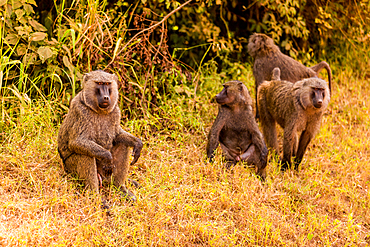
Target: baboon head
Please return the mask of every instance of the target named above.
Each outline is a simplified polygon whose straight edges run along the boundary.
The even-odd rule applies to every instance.
[[[222,105],[226,105],[230,106],[234,104],[240,104],[240,103],[249,105],[253,104],[247,88],[242,82],[238,81],[230,81],[223,84],[223,90],[218,94],[215,97],[218,104]]]
[[[330,99],[330,94],[327,82],[321,79],[317,78],[308,78],[294,84],[294,88],[299,90],[297,90],[299,96],[300,102],[303,108],[306,109],[310,107],[314,109],[319,109],[321,108],[326,109]],[[296,88],[300,86],[300,89]]]
[[[264,56],[277,51],[281,51],[279,49],[274,43],[273,39],[268,36],[264,34],[258,33],[256,33],[250,36],[248,46],[247,45],[248,53],[254,58],[258,56]]]
[[[118,78],[115,74],[111,74],[100,70],[96,70],[91,72],[84,75],[83,80],[83,90],[84,100],[85,104],[89,106],[93,111],[100,113],[109,113],[113,110],[117,103],[118,99]]]

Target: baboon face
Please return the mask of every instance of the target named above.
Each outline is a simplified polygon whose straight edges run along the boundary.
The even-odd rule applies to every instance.
[[[316,108],[321,108],[323,104],[323,101],[325,97],[325,89],[323,88],[311,88],[312,92],[312,94],[311,94],[313,106]]]
[[[327,84],[325,81],[318,78],[313,78],[309,79],[305,79],[304,82],[304,86],[310,88],[310,96],[312,104],[314,108],[319,109],[323,106],[324,102],[329,95],[326,95],[327,93],[329,94],[329,92],[327,92]]]
[[[304,109],[309,108],[317,109],[321,109],[326,108],[329,102],[330,98],[330,93],[327,82],[323,80],[318,78],[312,77],[313,78],[304,79],[301,81],[295,83],[293,87],[298,90],[296,95],[300,99],[301,105]]]
[[[107,113],[111,112],[117,103],[118,97],[118,84],[117,86],[118,78],[116,75],[112,74],[99,70],[85,74],[83,81],[84,100],[87,105],[96,112]]]
[[[218,104],[223,105],[231,104],[237,100],[237,96],[240,95],[243,90],[243,85],[241,82],[237,81],[231,81],[224,84],[223,85],[223,90],[218,94],[215,97]]]
[[[112,91],[111,86],[111,82],[107,81],[97,81],[95,82],[96,86],[96,91],[95,89],[97,99],[98,101],[98,106],[103,109],[109,107],[107,106],[111,105],[111,101],[110,96]]]

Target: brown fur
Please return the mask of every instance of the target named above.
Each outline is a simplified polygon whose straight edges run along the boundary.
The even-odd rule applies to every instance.
[[[58,149],[60,156],[63,160],[64,168],[67,173],[75,173],[86,182],[87,186],[92,190],[99,193],[99,179],[105,179],[112,178],[115,186],[121,189],[127,196],[129,200],[136,201],[135,195],[126,188],[124,184],[127,176],[129,165],[129,148],[133,146],[133,154],[134,158],[131,164],[135,163],[139,157],[143,145],[140,139],[124,131],[120,125],[120,110],[117,103],[118,99],[117,76],[99,70],[88,73],[84,76],[83,83],[83,90],[73,98],[69,111],[65,119],[60,128],[58,136]],[[105,83],[109,89],[110,103],[108,107],[104,108],[99,107],[97,91],[99,86],[96,82]]]
[[[237,162],[242,160],[250,164],[255,166],[256,172],[263,180],[266,176],[267,156],[268,152],[261,133],[253,116],[252,105],[252,101],[247,88],[244,84],[238,81],[231,81],[224,84],[224,88],[216,97],[216,101],[221,105],[216,119],[208,135],[207,156],[211,163],[214,156],[214,151],[220,143],[224,155],[228,162],[227,166],[235,165]]]
[[[259,85],[265,81],[271,81],[272,70],[276,67],[280,68],[281,74],[281,80],[289,81],[294,83],[305,78],[318,77],[319,72],[324,68],[327,70],[328,76],[330,94],[331,90],[332,73],[329,64],[323,61],[314,66],[309,68],[297,61],[281,52],[278,46],[276,46],[271,38],[264,34],[256,33],[250,36],[248,47],[248,52],[254,59],[253,74],[255,78],[256,101],[257,99],[257,93]],[[258,118],[258,106],[255,111]]]
[[[293,84],[292,82],[280,80],[278,75],[279,69],[275,68],[273,72],[274,76],[274,81],[267,81],[261,84],[258,90],[258,106],[260,110],[260,120],[265,140],[268,147],[278,151],[278,146],[276,128],[276,121],[284,130],[282,169],[285,169],[291,166],[291,156],[295,157],[295,168],[297,169],[302,159],[306,149],[309,143],[319,130],[322,117],[327,107],[330,100],[330,95],[328,86],[326,81],[318,78],[312,78],[304,79]],[[322,94],[322,104],[320,108],[313,107],[318,97],[314,98],[315,90]],[[302,133],[298,143],[298,131]]]

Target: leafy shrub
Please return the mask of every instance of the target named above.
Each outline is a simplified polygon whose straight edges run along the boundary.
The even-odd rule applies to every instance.
[[[271,36],[284,52],[309,65],[320,59],[327,59],[350,67],[365,77],[369,71],[369,5],[367,0],[358,1],[280,0],[246,1],[237,0],[227,1],[193,1],[179,8],[181,4],[172,0],[110,1],[42,1],[43,6],[37,6],[34,0],[15,1],[0,0],[0,55],[1,96],[7,97],[14,93],[14,89],[32,99],[42,97],[59,100],[61,108],[66,110],[70,100],[80,89],[80,81],[84,73],[96,69],[103,69],[119,75],[121,82],[121,103],[126,117],[143,116],[148,112],[156,113],[164,100],[181,95],[189,99],[195,98],[198,87],[203,84],[199,79],[205,68],[204,63],[216,63],[217,71],[224,79],[239,76],[242,67],[251,61],[246,49],[248,38],[254,32],[262,32]],[[2,107],[9,107],[5,102]]]

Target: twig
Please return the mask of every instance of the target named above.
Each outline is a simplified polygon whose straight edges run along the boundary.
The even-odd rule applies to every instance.
[[[113,62],[115,58],[116,57],[133,41],[136,37],[145,32],[157,27],[158,26],[168,19],[170,16],[179,10],[192,1],[193,0],[188,0],[188,1],[181,5],[177,8],[172,11],[164,17],[161,21],[150,27],[143,30],[142,30],[132,37],[124,46],[116,55],[116,56],[112,58],[112,59],[108,64],[106,67],[110,66]]]
[[[159,52],[161,46],[162,46],[165,30],[164,31],[165,25],[163,21],[162,26],[162,31],[160,43],[158,47],[158,49],[156,49],[156,52],[154,56],[153,57],[152,62],[154,62]],[[141,101],[141,105],[146,111],[146,108],[144,104],[144,108],[143,106],[143,102],[144,100],[145,90],[146,88],[149,75],[151,69],[149,67],[146,75],[145,82],[143,89]],[[146,116],[145,114],[142,115]]]

